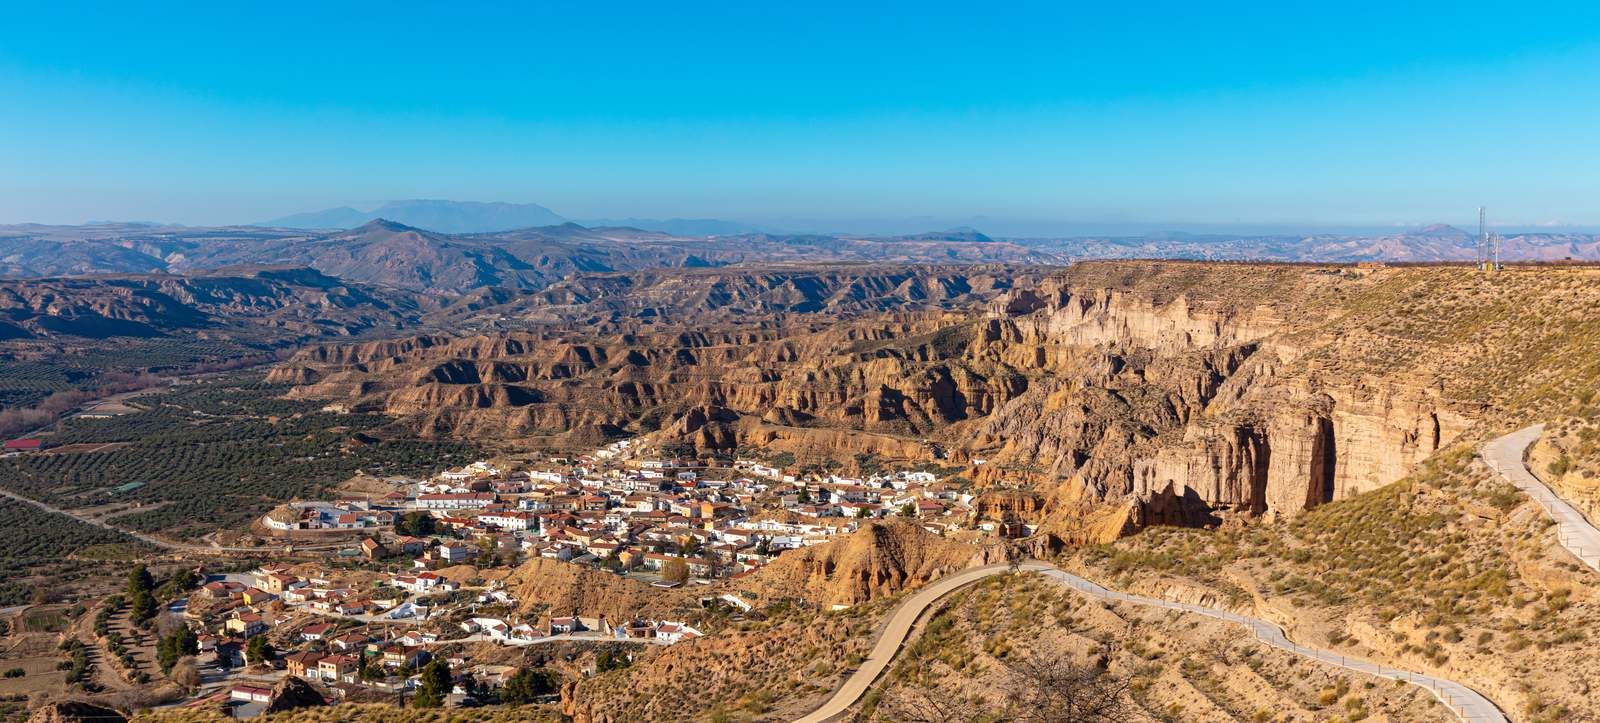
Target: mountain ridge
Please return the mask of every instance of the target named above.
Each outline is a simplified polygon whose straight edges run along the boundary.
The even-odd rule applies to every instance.
[[[353,282],[456,295],[487,286],[539,291],[573,274],[735,266],[904,263],[921,264],[1062,264],[1091,259],[1156,259],[1338,263],[1393,262],[1412,263],[1471,262],[1478,256],[1474,235],[1444,224],[1382,235],[1331,235],[1243,237],[1170,233],[1157,236],[1026,239],[995,237],[967,228],[892,236],[754,232],[729,235],[691,236],[625,226],[589,227],[573,222],[480,233],[446,233],[383,215],[367,219],[347,230],[310,230],[248,226],[192,227],[121,224],[86,226],[0,225],[0,278],[34,278],[113,273],[187,273],[238,265],[305,266]],[[1509,262],[1600,261],[1600,234],[1529,233],[1505,236],[1501,258]]]
[[[290,228],[314,230],[355,227],[376,219],[387,219],[410,226],[445,233],[471,233],[505,231],[521,228],[554,225],[566,222],[565,218],[541,205],[528,203],[457,201],[434,199],[411,199],[386,202],[371,211],[363,211],[347,206],[290,215],[252,225],[275,228]]]

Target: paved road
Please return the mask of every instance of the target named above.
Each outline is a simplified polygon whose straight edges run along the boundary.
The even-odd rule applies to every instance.
[[[1462,720],[1471,723],[1504,723],[1508,720],[1500,710],[1484,696],[1456,682],[1393,668],[1323,650],[1298,645],[1289,640],[1281,628],[1270,622],[1202,606],[1174,602],[1114,591],[1043,562],[1029,561],[1020,566],[1022,570],[1039,572],[1077,591],[1102,600],[1157,607],[1204,615],[1248,627],[1263,643],[1321,662],[1372,675],[1408,682],[1425,688]],[[939,580],[920,591],[897,607],[867,660],[821,708],[799,719],[796,723],[822,723],[843,715],[876,681],[903,643],[913,624],[934,601],[966,585],[1007,570],[1006,566],[987,566],[963,571]]]
[[[1557,535],[1559,542],[1588,567],[1600,573],[1600,532],[1581,512],[1574,508],[1534,475],[1524,462],[1524,451],[1542,435],[1544,424],[1531,426],[1491,441],[1481,449],[1480,456],[1485,463],[1538,503],[1557,524]]]
[[[1007,565],[992,565],[964,570],[944,577],[925,586],[904,601],[892,612],[888,622],[865,661],[819,709],[799,719],[795,723],[822,723],[842,714],[862,696],[887,667],[899,650],[914,624],[932,603],[958,589],[992,575],[1007,572]]]
[[[1299,645],[1291,641],[1279,626],[1267,621],[1203,606],[1169,601],[1110,590],[1083,578],[1042,563],[1025,565],[1025,569],[1037,570],[1073,589],[1099,599],[1168,609],[1198,614],[1241,625],[1251,630],[1257,639],[1266,644],[1320,662],[1376,676],[1408,682],[1427,689],[1463,721],[1505,723],[1508,719],[1490,700],[1473,690],[1457,682],[1386,666],[1324,650]]]

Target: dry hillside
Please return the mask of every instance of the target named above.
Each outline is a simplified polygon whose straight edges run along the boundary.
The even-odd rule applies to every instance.
[[[1236,625],[1139,606],[1103,604],[1082,596],[1041,575],[996,576],[952,596],[931,616],[921,636],[908,645],[887,676],[888,684],[863,705],[865,716],[874,721],[1005,720],[1020,718],[1015,706],[1027,704],[1046,683],[1038,674],[1041,661],[1065,663],[1086,671],[1102,671],[1103,684],[1130,721],[1274,721],[1308,723],[1332,720],[1405,721],[1453,721],[1447,711],[1420,688],[1308,663],[1291,654],[1261,644]]]
[[[936,537],[914,523],[898,521],[873,521],[848,536],[824,544],[788,552],[747,578],[730,583],[740,592],[760,601],[799,600],[818,606],[854,605],[898,594],[965,567],[984,562],[985,554],[996,554],[977,545]]]
[[[1600,620],[1600,578],[1559,546],[1541,509],[1474,459],[1467,447],[1457,446],[1398,483],[1314,509],[1291,521],[1215,530],[1155,529],[1068,557],[1092,578],[1150,595],[1229,606],[1281,623],[1296,640],[1460,681],[1487,695],[1517,720],[1542,721],[1600,719],[1600,710],[1585,690],[1596,673],[1589,636]]]
[[[580,723],[625,723],[633,721],[786,721],[802,715],[820,704],[865,657],[878,621],[891,606],[885,601],[833,612],[783,605],[768,609],[765,619],[723,623],[710,635],[664,648],[646,650],[631,666],[582,680],[562,691],[564,711]]]
[[[1558,493],[1592,520],[1600,519],[1600,403],[1596,403],[1593,393],[1580,393],[1565,414],[1554,419],[1547,425],[1545,433],[1529,452],[1529,468]]]
[[[686,590],[666,590],[654,589],[642,582],[604,571],[544,558],[534,558],[518,567],[507,580],[507,587],[520,603],[521,612],[528,616],[566,616],[577,610],[585,616],[605,615],[612,622],[629,620],[637,616],[655,618],[680,616],[697,606],[696,597]]]

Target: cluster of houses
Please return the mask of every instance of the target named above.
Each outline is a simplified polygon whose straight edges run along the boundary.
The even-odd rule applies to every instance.
[[[913,517],[936,534],[962,527],[968,519],[973,495],[940,485],[931,472],[902,471],[860,479],[834,475],[805,477],[752,460],[739,460],[732,469],[708,470],[695,460],[623,458],[631,447],[620,442],[576,459],[551,460],[558,469],[507,470],[482,460],[423,481],[395,480],[397,489],[377,499],[302,508],[327,511],[318,520],[367,519],[362,513],[403,515],[423,512],[430,516],[435,529],[456,539],[435,546],[411,537],[386,541],[375,535],[361,543],[361,553],[371,559],[412,556],[418,569],[470,562],[484,552],[602,565],[617,571],[663,572],[680,560],[692,578],[714,578],[740,574],[757,568],[782,551],[821,542],[856,529],[862,519],[895,515]]]
[[[269,512],[263,519],[264,526],[274,530],[356,530],[393,525],[395,513],[391,510],[377,509],[369,502],[364,501],[320,502],[293,502]]]
[[[971,525],[972,494],[941,484],[933,473],[910,470],[857,478],[800,473],[754,460],[739,460],[730,468],[708,469],[695,460],[640,458],[635,443],[626,439],[574,459],[546,459],[545,468],[505,469],[484,460],[422,480],[389,478],[393,489],[386,494],[328,502],[298,502],[275,509],[263,522],[275,530],[354,530],[361,541],[352,553],[381,564],[388,579],[359,589],[326,574],[301,575],[273,566],[203,585],[185,614],[202,621],[202,651],[241,651],[252,636],[268,634],[288,648],[280,663],[290,674],[333,687],[410,685],[406,677],[427,662],[434,643],[469,640],[522,646],[562,635],[671,645],[703,634],[683,621],[636,619],[618,623],[573,614],[530,621],[496,616],[518,604],[498,581],[465,595],[446,566],[499,564],[533,556],[659,578],[662,586],[745,574],[790,549],[826,542],[874,517],[905,516],[939,535]],[[231,691],[235,700],[256,702],[265,693],[243,684]]]
[[[337,696],[349,695],[355,686],[388,691],[410,690],[418,683],[417,674],[443,644],[481,641],[510,645],[536,644],[556,636],[577,636],[587,639],[673,644],[703,635],[698,629],[679,621],[635,619],[614,627],[603,617],[553,616],[536,625],[513,618],[451,615],[458,623],[439,622],[418,599],[402,599],[371,591],[360,595],[331,581],[331,574],[297,575],[280,566],[263,566],[246,576],[234,575],[206,582],[191,597],[184,616],[205,630],[198,636],[202,655],[226,659],[230,668],[246,664],[243,654],[251,638],[268,634],[281,653],[271,664],[289,674],[330,688]],[[420,595],[461,590],[461,586],[431,570],[395,575],[376,590],[400,589]],[[499,582],[493,582],[448,606],[448,611],[515,606],[516,601]],[[516,669],[503,666],[476,666],[459,651],[448,658],[453,671],[466,671],[480,684],[496,685]],[[273,694],[270,686],[244,680],[228,689],[228,698],[243,704],[267,703]]]
[[[507,644],[530,643],[555,636],[588,634],[593,639],[644,640],[669,645],[703,635],[700,631],[683,622],[637,618],[615,627],[603,617],[587,618],[575,614],[551,617],[541,628],[524,622],[509,622],[501,618],[487,617],[474,617],[458,624],[463,631],[490,640]]]

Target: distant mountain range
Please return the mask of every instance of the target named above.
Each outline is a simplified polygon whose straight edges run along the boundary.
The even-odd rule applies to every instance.
[[[773,230],[753,224],[715,219],[690,219],[680,218],[658,219],[632,217],[620,218],[568,219],[541,205],[531,204],[437,200],[403,200],[387,202],[366,212],[349,206],[296,214],[252,224],[261,227],[312,230],[353,229],[374,220],[382,219],[421,229],[444,233],[489,233],[557,225],[572,222],[588,227],[623,227],[682,236],[709,236],[764,232]]]
[[[561,224],[567,220],[541,205],[492,202],[470,202],[439,200],[404,200],[387,202],[372,211],[361,211],[346,206],[314,212],[296,214],[256,224],[268,227],[303,229],[344,229],[355,228],[374,220],[383,219],[418,228],[445,233],[467,233],[490,232]]]
[[[349,230],[250,226],[213,228],[111,224],[88,226],[0,226],[0,278],[30,278],[115,273],[188,273],[238,265],[303,266],[346,281],[413,290],[454,294],[480,288],[539,289],[574,274],[742,265],[860,263],[1056,263],[1061,258],[1047,250],[992,240],[970,231],[919,234],[907,237],[747,234],[701,237],[649,231],[630,227],[587,227],[573,223],[477,233],[439,233],[387,219],[374,219]]]
[[[1445,224],[1382,235],[1279,235],[1243,236],[1172,233],[1130,236],[1018,239],[993,238],[972,228],[889,236],[745,232],[711,221],[680,221],[701,233],[663,232],[627,225],[590,227],[571,222],[529,227],[518,225],[549,211],[532,205],[406,202],[393,205],[438,225],[475,227],[490,216],[519,227],[500,231],[439,232],[389,219],[373,219],[349,229],[304,230],[285,226],[194,227],[111,224],[82,226],[0,225],[0,278],[33,278],[103,274],[193,273],[239,265],[306,267],[347,282],[454,295],[485,288],[537,291],[576,274],[643,271],[652,269],[859,263],[949,264],[996,263],[1050,265],[1085,259],[1170,258],[1178,259],[1355,262],[1373,261],[1404,262],[1470,261],[1476,257],[1475,235]],[[1509,261],[1600,260],[1600,235],[1547,232],[1506,237],[1502,257]],[[315,221],[317,225],[338,220],[332,212]]]
[[[753,224],[715,219],[684,219],[680,218],[662,219],[636,218],[629,217],[618,219],[591,219],[578,221],[581,225],[595,227],[627,227],[683,236],[717,236],[765,232],[771,229]]]

